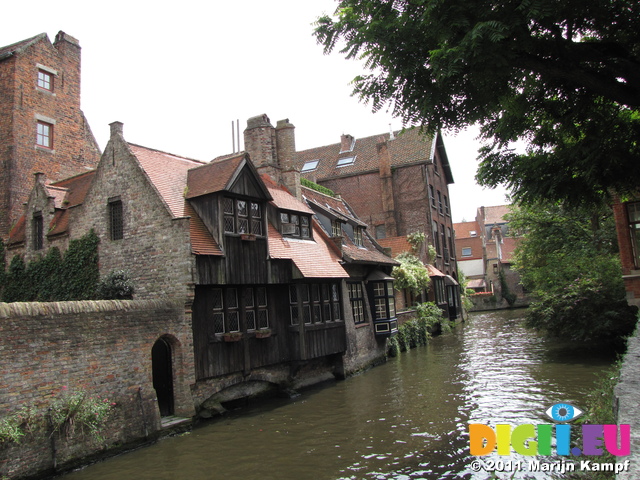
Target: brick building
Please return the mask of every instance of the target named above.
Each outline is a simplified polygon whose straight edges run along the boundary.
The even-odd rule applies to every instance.
[[[0,49],[0,238],[5,238],[13,225],[22,214],[23,205],[32,189],[34,173],[43,173],[52,181],[60,180],[95,167],[100,157],[100,151],[87,122],[80,108],[81,49],[78,40],[61,31],[56,35],[53,45],[44,33]]]
[[[9,256],[19,254],[32,259],[53,245],[65,249],[69,239],[82,237],[92,229],[99,238],[100,275],[104,276],[115,269],[127,269],[136,287],[135,300],[168,299],[183,307],[176,325],[192,327],[192,338],[172,331],[159,332],[154,351],[169,361],[157,372],[167,389],[156,387],[161,414],[188,412],[190,401],[202,410],[217,410],[219,399],[247,395],[247,388],[233,388],[241,384],[254,387],[295,386],[353,372],[384,359],[386,338],[397,330],[391,269],[396,264],[366,231],[366,226],[341,199],[334,199],[299,186],[299,176],[286,170],[288,154],[295,151],[294,127],[288,121],[278,122],[282,129],[273,128],[265,114],[248,120],[244,144],[255,150],[256,166],[245,151],[203,162],[132,144],[124,139],[122,123],[111,123],[111,137],[96,169],[61,181],[48,183],[43,174],[36,175],[24,214],[11,231],[7,248]],[[289,181],[296,197],[282,184]]]
[[[616,227],[624,283],[627,294],[627,300],[630,305],[634,305],[640,307],[640,198],[636,198],[623,202],[619,198],[615,198],[613,206],[613,211]]]
[[[520,275],[512,268],[513,254],[520,238],[510,231],[508,221],[505,217],[511,212],[511,205],[500,206],[483,206],[478,208],[475,221],[458,223],[454,224],[456,239],[456,253],[459,267],[469,281],[467,287],[480,292],[493,292],[500,302],[510,297],[519,305],[525,305],[529,302],[520,280]]]
[[[454,182],[449,162],[441,135],[427,137],[415,128],[400,132],[394,132],[357,139],[350,135],[342,135],[339,143],[296,152],[294,165],[300,170],[302,176],[339,194],[348,202],[361,220],[370,225],[376,239],[382,246],[389,247],[398,244],[398,238],[414,233],[424,233],[428,243],[435,247],[437,254],[436,259],[429,259],[425,247],[418,253],[425,264],[430,263],[447,279],[451,286],[448,302],[450,316],[457,317],[459,310],[459,290],[457,286],[457,269],[448,185]],[[394,256],[401,251],[393,251]]]

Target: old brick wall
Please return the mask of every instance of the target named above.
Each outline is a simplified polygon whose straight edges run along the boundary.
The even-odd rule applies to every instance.
[[[167,338],[172,346],[176,413],[185,416],[194,415],[194,408],[189,386],[195,383],[192,348],[192,335],[190,317],[179,304],[167,301],[88,301],[77,302],[0,304],[0,412],[12,413],[25,406],[33,406],[44,411],[56,396],[80,388],[85,389],[90,396],[106,397],[117,404],[103,435],[104,443],[73,437],[69,440],[55,437],[57,463],[61,465],[104,449],[152,437],[160,428],[160,417],[152,382],[151,348],[160,337]],[[45,432],[33,438],[26,436],[21,444],[0,450],[0,476],[16,477],[48,470],[52,467],[51,441]]]
[[[11,226],[22,213],[22,203],[26,201],[33,184],[33,173],[44,172],[51,181],[59,180],[95,167],[99,159],[100,152],[80,107],[80,62],[81,50],[77,40],[65,34],[59,34],[54,45],[45,37],[9,60],[0,62],[0,90],[3,100],[0,104],[0,159],[3,165],[0,177],[4,184],[1,211],[9,214],[0,217],[0,237],[6,237]],[[53,149],[36,147],[36,124],[39,119],[53,124]],[[36,84],[38,71],[42,66],[53,73],[53,92],[38,88]]]

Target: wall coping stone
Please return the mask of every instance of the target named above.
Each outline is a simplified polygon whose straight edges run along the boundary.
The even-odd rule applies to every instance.
[[[94,300],[51,302],[22,302],[6,303],[0,302],[0,319],[5,318],[12,318],[22,316],[42,316],[62,314],[73,314],[118,311],[147,310],[175,310],[181,308],[180,302],[163,299],[153,299],[151,300]]]

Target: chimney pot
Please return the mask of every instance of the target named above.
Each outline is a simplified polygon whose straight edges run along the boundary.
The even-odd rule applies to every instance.
[[[117,121],[110,123],[110,131],[111,137],[115,136],[116,135],[122,135],[123,133],[123,123],[118,121]]]

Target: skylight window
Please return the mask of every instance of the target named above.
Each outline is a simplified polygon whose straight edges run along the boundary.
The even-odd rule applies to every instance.
[[[311,161],[307,161],[303,166],[301,172],[307,172],[315,170],[318,166],[319,160],[313,160]]]
[[[337,163],[337,167],[342,167],[344,166],[353,165],[355,161],[356,157],[357,156],[351,156],[353,157],[348,157],[340,158]]]

